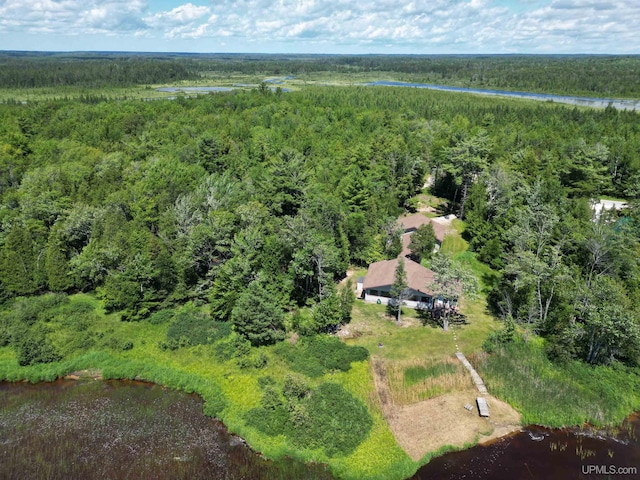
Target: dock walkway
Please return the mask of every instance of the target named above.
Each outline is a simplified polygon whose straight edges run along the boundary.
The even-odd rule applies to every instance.
[[[482,379],[473,367],[466,358],[463,353],[458,351],[456,352],[456,356],[469,371],[472,377],[474,383],[481,394],[488,394],[488,391]]]

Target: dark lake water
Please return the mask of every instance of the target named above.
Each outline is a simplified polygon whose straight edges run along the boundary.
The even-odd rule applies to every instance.
[[[479,89],[437,85],[433,84],[413,83],[390,81],[377,81],[364,84],[367,86],[381,86],[418,88],[476,94],[502,96],[531,99],[545,101],[550,101],[580,106],[604,108],[610,105],[617,109],[626,110],[640,110],[640,101],[634,100],[581,97],[567,96],[548,94],[486,89]]]
[[[202,414],[202,401],[199,397],[140,382],[89,381],[85,382],[60,381],[35,385],[0,383],[0,479],[264,479],[328,479],[333,478],[321,465],[306,465],[295,461],[269,462],[250,450],[240,439],[229,434],[222,423]]]
[[[0,383],[0,479],[332,479],[331,474],[321,465],[307,465],[291,460],[276,462],[266,461],[227,431],[222,423],[202,414],[202,401],[199,397],[140,382],[100,381],[59,381],[34,385]],[[640,478],[640,415],[630,416],[617,432],[601,433],[577,429],[555,430],[534,427],[487,445],[447,454],[434,459],[415,474],[414,480],[481,479],[509,480],[520,479],[571,479]]]
[[[540,479],[544,480],[567,479],[640,479],[640,416],[636,414],[629,417],[615,434],[576,429],[552,430],[530,426],[522,432],[499,440],[486,446],[477,446],[464,451],[446,454],[433,460],[419,470],[413,479],[418,480],[436,479],[451,480],[457,479],[490,480]]]

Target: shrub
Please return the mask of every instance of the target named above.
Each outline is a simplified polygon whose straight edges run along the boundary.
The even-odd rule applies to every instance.
[[[95,310],[94,306],[90,302],[79,300],[80,301],[75,301],[64,306],[61,311],[65,315],[86,315],[94,312]]]
[[[201,313],[192,309],[188,309],[177,313],[167,331],[167,345],[190,346],[212,343],[227,336],[231,333],[231,325],[227,322],[217,322]]]
[[[489,333],[482,346],[483,350],[488,353],[493,353],[502,346],[513,343],[521,339],[519,333],[517,332],[514,320],[510,316],[505,319],[505,322],[503,328]]]
[[[275,436],[283,434],[285,431],[285,426],[289,419],[289,412],[282,406],[274,410],[266,410],[261,407],[254,408],[248,411],[244,417],[246,423],[263,433],[269,436]]]
[[[258,369],[266,367],[266,366],[268,362],[268,358],[265,352],[259,352],[254,356],[253,361],[253,366]]]
[[[299,447],[313,449],[322,448],[328,456],[348,455],[367,437],[373,425],[373,421],[365,405],[345,390],[342,386],[332,383],[323,383],[309,393],[302,379],[291,376],[286,379],[284,390],[290,402],[287,409],[278,391],[272,386],[265,386],[261,406],[248,411],[244,417],[247,424],[270,436],[285,434],[293,444]]]
[[[296,431],[299,430],[304,430],[309,429],[312,423],[312,420],[305,404],[293,404],[289,413],[289,420],[292,426],[292,430]]]
[[[92,324],[99,318],[94,307],[90,302],[80,301],[68,304],[61,308],[60,312],[61,324],[72,329],[77,332],[85,331],[89,329]]]
[[[70,301],[67,295],[62,293],[49,293],[51,294],[46,294],[39,297],[34,297],[28,300],[36,303],[41,311],[45,312],[45,311],[54,309],[62,305],[67,305]]]
[[[365,405],[345,390],[341,385],[333,383],[323,383],[311,392],[310,396],[300,403],[306,407],[308,421],[300,427],[290,423],[290,436],[293,441],[302,447],[311,448],[323,448],[328,456],[346,455],[352,452],[368,435],[373,425],[373,421]]]
[[[286,424],[289,417],[289,413],[279,393],[273,386],[268,385],[264,387],[264,392],[261,401],[261,407],[254,408],[248,411],[244,417],[247,424],[270,436],[276,436],[284,433]]]
[[[368,352],[365,348],[357,346],[348,346],[335,337],[324,336],[302,338],[295,346],[284,342],[276,346],[276,350],[290,365],[293,370],[304,374],[310,377],[318,377],[329,371],[334,370],[348,371],[351,367],[351,363],[355,361],[362,361],[368,358]]]
[[[274,386],[276,383],[272,376],[265,375],[267,376],[262,376],[258,378],[258,383],[259,387],[263,389],[268,386]]]
[[[251,351],[251,343],[239,335],[234,333],[229,338],[224,341],[218,342],[215,346],[215,356],[222,361],[227,361],[233,358],[240,358],[249,355]]]
[[[11,310],[11,316],[14,324],[26,325],[29,326],[34,324],[38,319],[41,310],[40,305],[36,298],[17,298],[13,304]]]
[[[305,380],[299,376],[288,374],[285,379],[283,389],[283,394],[286,399],[290,401],[296,401],[301,399],[307,396],[310,390],[309,386]]]
[[[253,355],[244,355],[236,357],[236,363],[239,367],[243,369],[252,367],[258,369],[264,368],[267,365],[268,359],[267,355],[263,352],[259,352]]]
[[[280,395],[276,389],[272,387],[265,387],[263,395],[261,402],[263,408],[268,411],[274,411],[279,408],[285,406]]]
[[[157,325],[165,323],[172,319],[174,314],[174,310],[165,309],[167,310],[162,310],[154,312],[148,319],[149,323],[153,325]]]
[[[49,363],[57,361],[61,358],[50,341],[46,336],[46,330],[42,327],[38,325],[30,328],[18,328],[14,333],[13,340],[13,344],[16,351],[16,355],[19,365],[24,366],[40,363]]]

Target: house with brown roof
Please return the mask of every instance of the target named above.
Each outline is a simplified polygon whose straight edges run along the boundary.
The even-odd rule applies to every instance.
[[[394,282],[396,269],[398,265],[399,258],[377,262],[370,264],[362,286],[364,301],[368,303],[379,303],[387,305],[391,298],[390,288]],[[409,259],[405,259],[405,269],[407,276],[408,294],[405,299],[405,305],[414,308],[429,308],[433,301],[433,293],[429,287],[434,281],[434,272]]]
[[[417,213],[404,217],[400,217],[397,222],[400,227],[404,229],[404,233],[410,233],[417,230],[421,226],[426,224],[431,223],[431,219],[419,213]]]
[[[418,229],[421,225],[431,224],[434,229],[436,240],[440,244],[443,242],[444,238],[448,232],[448,227],[444,224],[434,219],[427,217],[419,213],[399,218],[397,222],[400,227],[404,230],[404,235],[410,234]]]
[[[397,223],[404,231],[401,238],[402,245],[401,256],[408,257],[411,253],[409,246],[411,239],[411,234],[423,225],[431,224],[434,230],[436,242],[436,245],[434,251],[437,251],[441,246],[445,236],[448,232],[448,227],[444,224],[427,217],[419,213],[404,217],[398,219]]]

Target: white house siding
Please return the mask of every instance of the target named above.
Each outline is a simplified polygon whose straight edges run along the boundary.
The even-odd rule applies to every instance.
[[[364,299],[365,303],[379,303],[385,305],[387,305],[392,298],[390,299],[389,290],[379,289],[369,289],[364,292]],[[424,293],[415,291],[410,289],[409,299],[410,297],[427,298],[427,303],[419,300],[403,300],[403,305],[412,308],[426,308],[431,301],[431,296]],[[370,290],[373,290],[379,293],[385,293],[389,296],[377,295],[372,294]]]

